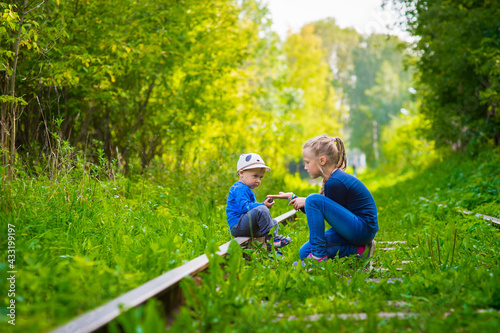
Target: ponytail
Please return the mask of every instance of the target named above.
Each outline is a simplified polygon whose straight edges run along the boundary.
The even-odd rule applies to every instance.
[[[327,180],[324,178],[323,178],[320,191],[319,194],[324,195],[324,191],[325,185]]]
[[[336,166],[338,168],[342,170],[343,171],[345,170],[347,166],[347,162],[346,153],[343,141],[338,137],[332,137],[332,141],[333,141],[337,149],[338,153],[338,162]]]

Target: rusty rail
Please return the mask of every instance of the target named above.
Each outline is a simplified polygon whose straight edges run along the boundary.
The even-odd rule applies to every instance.
[[[182,302],[182,292],[179,286],[179,282],[187,276],[194,276],[198,273],[207,269],[209,265],[208,257],[204,254],[174,269],[169,271],[124,294],[93,310],[79,316],[65,324],[51,331],[53,333],[82,333],[93,332],[105,326],[114,319],[119,316],[123,309],[129,309],[143,304],[151,298],[155,297],[161,300],[165,309],[165,313],[169,316],[179,307]],[[296,211],[292,210],[275,218],[280,223],[286,225],[288,221],[293,220],[296,215]],[[232,240],[220,246],[217,254],[223,256],[227,255],[227,251]],[[246,245],[250,241],[250,237],[237,237],[235,239],[240,246]]]

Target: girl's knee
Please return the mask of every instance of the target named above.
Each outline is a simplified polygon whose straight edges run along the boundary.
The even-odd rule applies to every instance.
[[[317,203],[321,198],[325,197],[317,193],[313,193],[306,197],[305,203],[306,209],[307,212],[307,206],[313,204]]]
[[[300,249],[299,252],[300,259],[303,260],[307,257],[308,257],[312,250],[310,244],[308,240]]]

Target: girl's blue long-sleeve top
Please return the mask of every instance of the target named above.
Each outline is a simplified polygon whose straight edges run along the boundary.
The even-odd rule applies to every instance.
[[[242,214],[243,214],[260,205],[264,205],[264,203],[259,203],[257,202],[254,194],[250,188],[242,182],[238,181],[239,182],[234,183],[230,189],[227,200],[226,210],[227,220],[230,228],[238,222]]]

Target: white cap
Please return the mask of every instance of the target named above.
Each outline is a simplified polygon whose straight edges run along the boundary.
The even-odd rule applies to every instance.
[[[237,171],[259,168],[265,168],[267,172],[268,171],[272,169],[265,165],[265,163],[261,157],[261,156],[255,153],[246,153],[248,154],[244,154],[240,155],[237,165]]]

